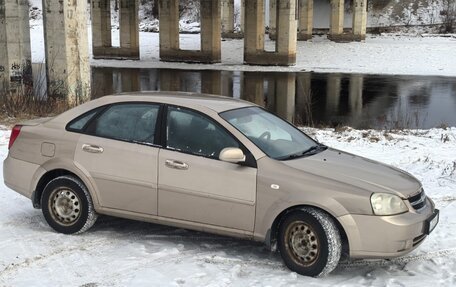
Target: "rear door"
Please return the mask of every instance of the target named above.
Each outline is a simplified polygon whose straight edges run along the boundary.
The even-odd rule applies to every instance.
[[[256,179],[257,171],[253,157],[236,139],[214,120],[198,112],[188,109],[169,106],[166,115],[167,126],[165,130],[166,142],[166,147],[160,151],[159,160],[159,207],[158,212],[160,216],[246,231],[253,231],[254,226],[256,195]],[[242,165],[220,161],[218,157],[222,149],[228,147],[238,147],[243,149],[251,165]]]
[[[156,144],[156,128],[160,105],[147,103],[124,103],[110,106],[94,119],[89,124],[85,129],[85,134],[81,135],[76,148],[75,157],[75,162],[90,175],[96,187],[99,203],[102,207],[145,214],[157,215],[157,168],[159,148]]]

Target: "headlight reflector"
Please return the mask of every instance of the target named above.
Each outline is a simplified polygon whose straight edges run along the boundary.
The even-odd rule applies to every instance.
[[[392,194],[382,193],[374,193],[371,197],[371,204],[375,215],[393,215],[403,213],[409,210],[400,197]]]

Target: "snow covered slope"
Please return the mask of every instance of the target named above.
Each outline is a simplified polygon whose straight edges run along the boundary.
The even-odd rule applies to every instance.
[[[90,231],[82,235],[70,236],[55,233],[45,222],[40,211],[32,208],[30,201],[5,187],[0,169],[0,286],[205,286],[392,286],[456,286],[456,128],[392,133],[377,131],[358,131],[349,129],[343,131],[307,129],[308,133],[327,145],[388,163],[407,170],[422,180],[425,190],[436,202],[441,211],[441,223],[418,250],[402,258],[390,261],[365,261],[341,264],[336,271],[325,278],[316,279],[299,276],[285,268],[278,254],[273,254],[263,248],[261,244],[156,225],[106,217],[102,217]],[[9,133],[0,127],[0,162],[6,157]]]

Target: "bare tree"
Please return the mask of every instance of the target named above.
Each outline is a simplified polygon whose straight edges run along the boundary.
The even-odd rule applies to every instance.
[[[144,15],[145,16],[149,18],[151,18],[158,19],[159,15],[159,10],[158,0],[141,0],[140,3],[142,7]]]
[[[444,26],[444,33],[453,33],[456,29],[456,1],[454,0],[442,0],[443,8],[440,13],[441,18]]]

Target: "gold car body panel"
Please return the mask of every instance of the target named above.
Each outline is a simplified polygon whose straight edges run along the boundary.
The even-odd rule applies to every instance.
[[[98,203],[101,207],[154,215],[157,215],[157,180],[158,174],[157,165],[159,148],[151,146],[136,144],[115,140],[86,135],[81,135],[78,141],[75,152],[74,160],[77,165],[85,168],[93,181],[97,191]],[[97,146],[104,150],[99,153],[88,152],[83,149],[86,145]]]

